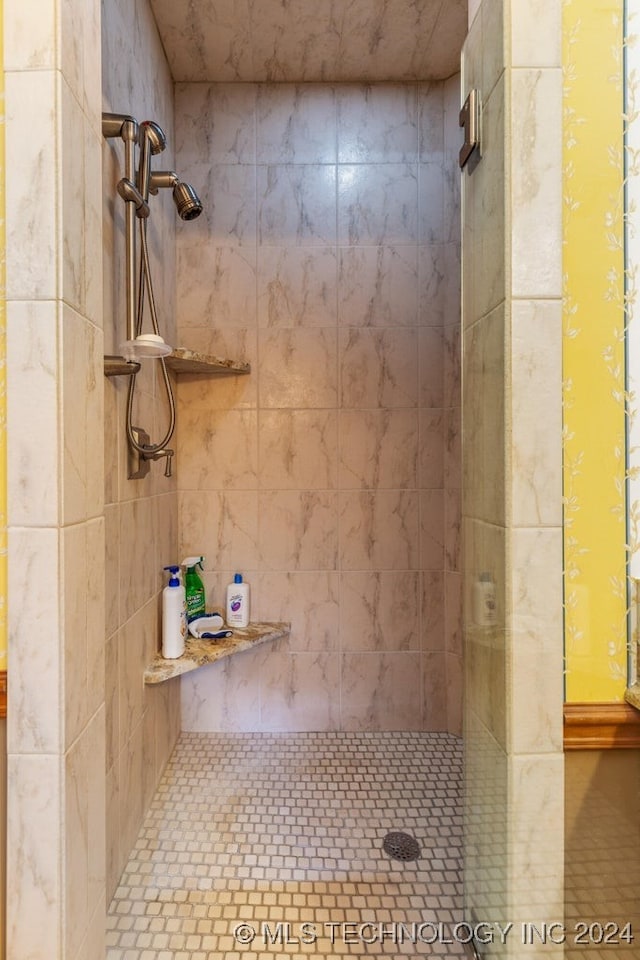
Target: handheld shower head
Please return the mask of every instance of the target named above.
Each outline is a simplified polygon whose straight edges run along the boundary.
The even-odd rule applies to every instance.
[[[165,149],[167,142],[164,132],[160,126],[154,121],[143,121],[139,126],[138,140],[140,148],[140,153],[137,182],[138,189],[144,201],[149,199],[150,166],[151,156],[160,153]]]
[[[166,148],[167,142],[166,135],[160,126],[154,121],[147,121],[139,123],[139,145],[143,148],[145,139],[148,143],[151,154],[156,155],[161,152]]]
[[[173,199],[178,213],[182,220],[189,221],[198,217],[202,212],[203,206],[194,188],[189,184],[180,180],[174,171],[154,171],[150,173],[149,188],[150,192],[155,194],[159,188],[173,188]]]
[[[178,180],[173,189],[173,198],[178,214],[183,221],[190,221],[197,218],[202,212],[203,208],[202,204],[195,190],[190,184]]]

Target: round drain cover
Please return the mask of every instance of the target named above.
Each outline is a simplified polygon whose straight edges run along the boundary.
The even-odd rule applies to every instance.
[[[401,861],[411,861],[420,858],[420,848],[418,843],[415,838],[408,834],[401,832],[392,832],[387,834],[383,842],[383,850],[393,859]]]

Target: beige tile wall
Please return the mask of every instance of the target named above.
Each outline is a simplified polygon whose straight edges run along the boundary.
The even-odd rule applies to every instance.
[[[115,378],[104,381],[105,405],[105,505],[106,649],[102,640],[106,691],[106,754],[107,900],[111,897],[135,839],[144,813],[180,730],[178,681],[145,688],[142,681],[143,668],[159,648],[160,624],[160,592],[163,586],[162,566],[178,562],[176,478],[164,478],[164,461],[152,464],[150,473],[144,480],[128,480],[127,449],[125,426],[128,379]],[[103,110],[156,120],[167,134],[167,150],[153,159],[154,169],[174,169],[173,85],[148,3],[134,4],[105,0],[102,5]],[[106,353],[119,354],[118,344],[125,338],[124,204],[116,192],[116,183],[124,174],[124,154],[121,140],[102,140],[103,184],[98,186],[103,196],[104,333]],[[148,230],[152,274],[161,330],[168,342],[175,343],[175,211],[169,191],[152,198]],[[137,378],[133,423],[144,427],[157,443],[165,433],[169,414],[157,363],[147,360]],[[149,312],[145,312],[145,331],[151,331]]]
[[[203,195],[205,215],[178,230],[178,325],[183,345],[251,360],[252,375],[238,380],[180,380],[179,521],[182,552],[204,554],[209,605],[221,604],[226,584],[238,569],[252,585],[255,618],[292,620],[291,639],[206,669],[183,680],[183,726],[189,730],[461,729],[461,654],[459,620],[459,206],[452,130],[457,130],[458,83],[402,85],[177,84],[176,133],[179,167]]]
[[[483,157],[477,168],[463,177],[463,425],[464,477],[463,482],[466,805],[465,897],[469,914],[477,920],[500,917],[515,924],[535,918],[563,921],[562,732],[561,380],[560,300],[561,294],[561,132],[560,3],[524,5],[499,0],[482,0],[476,11],[463,54],[463,95],[476,86],[483,97]],[[490,628],[477,622],[473,593],[480,573],[489,571],[496,585],[496,624]],[[490,955],[519,958],[523,947],[515,937]],[[546,956],[561,955],[561,947],[537,947]]]
[[[100,23],[98,3],[9,2],[4,3],[6,91],[8,436],[9,482],[9,650],[11,702],[8,719],[7,954],[11,960],[26,957],[102,958],[104,954],[105,872],[104,818],[105,690],[104,678],[103,490],[102,317],[100,135]]]

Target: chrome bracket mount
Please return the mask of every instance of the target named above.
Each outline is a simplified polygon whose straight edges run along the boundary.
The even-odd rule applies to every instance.
[[[150,461],[129,444],[128,445],[128,479],[141,479],[147,476],[150,470]],[[150,444],[150,435],[142,428],[133,426],[131,430],[136,441],[141,447]]]
[[[462,170],[474,155],[474,167],[481,158],[480,124],[481,118],[481,103],[480,92],[476,89],[472,89],[469,94],[459,114],[459,126],[464,128],[464,143],[459,152],[459,165]]]

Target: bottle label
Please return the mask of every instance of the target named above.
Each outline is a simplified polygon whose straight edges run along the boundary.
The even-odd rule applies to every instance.
[[[205,611],[205,600],[203,591],[199,591],[187,596],[186,600],[187,618],[190,620],[202,616]]]
[[[237,594],[230,596],[230,608],[233,613],[237,613],[241,609],[242,605],[242,596]]]

